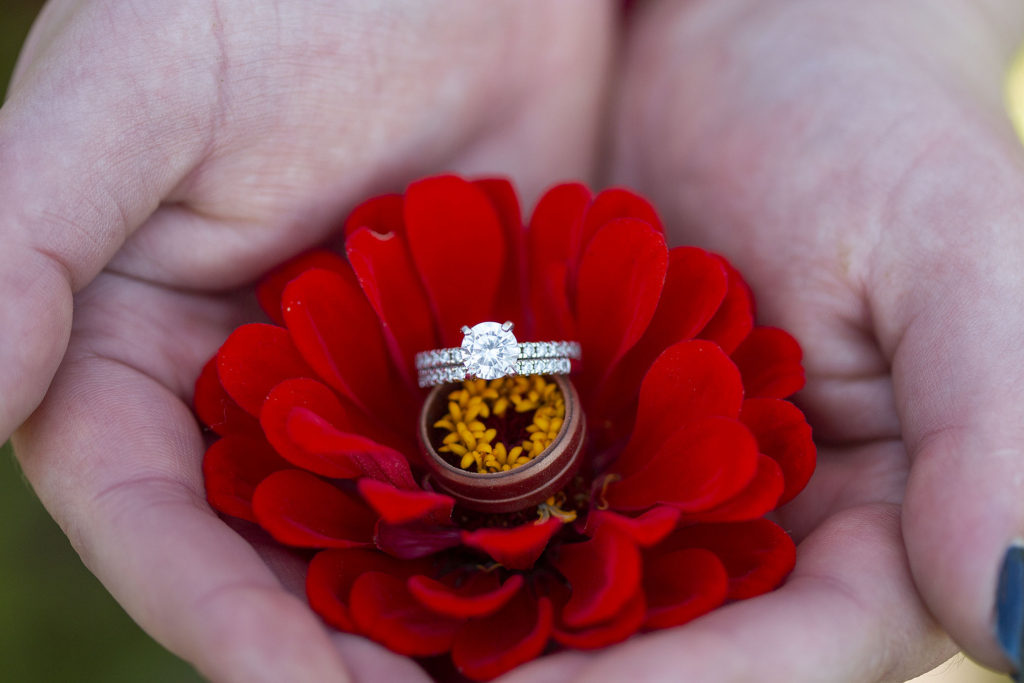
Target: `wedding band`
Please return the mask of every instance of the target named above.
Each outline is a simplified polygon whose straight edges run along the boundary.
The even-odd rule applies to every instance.
[[[471,328],[463,326],[464,339],[461,346],[420,352],[414,357],[421,388],[474,378],[489,380],[507,376],[540,374],[562,375],[571,373],[573,360],[579,360],[581,356],[580,343],[572,341],[531,342],[518,343],[513,333],[513,323],[482,322]]]

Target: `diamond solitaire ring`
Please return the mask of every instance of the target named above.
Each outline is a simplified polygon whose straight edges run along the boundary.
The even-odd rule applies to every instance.
[[[463,380],[468,377],[490,380],[505,376],[541,374],[553,375],[570,374],[572,361],[581,359],[581,350],[579,342],[564,341],[519,343],[513,333],[513,323],[482,322],[473,327],[463,326],[464,337],[461,347],[438,349],[417,353],[415,359],[420,387],[434,386]]]

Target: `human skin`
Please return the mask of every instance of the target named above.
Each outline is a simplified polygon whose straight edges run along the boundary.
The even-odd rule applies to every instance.
[[[0,301],[0,439],[8,435],[46,397],[13,438],[15,451],[36,492],[88,566],[143,628],[214,681],[414,680],[418,666],[364,640],[329,632],[304,602],[301,563],[280,549],[251,546],[206,506],[200,467],[204,443],[188,405],[198,371],[234,327],[256,314],[247,285],[276,263],[326,238],[349,209],[369,195],[402,187],[410,179],[450,168],[465,174],[509,173],[529,198],[552,178],[589,176],[612,31],[611,6],[586,0],[549,4],[437,2],[178,2],[53,2],[44,9],[23,51],[0,120],[0,289],[10,294]]]
[[[1024,261],[1024,155],[1004,111],[1004,71],[1024,31],[1024,6],[1016,2],[819,2],[737,2],[653,2],[639,6],[623,61],[611,164],[615,180],[636,187],[652,198],[679,239],[725,253],[748,279],[758,298],[760,321],[788,328],[802,342],[809,382],[800,397],[819,442],[819,466],[811,485],[781,516],[802,543],[796,569],[784,588],[762,599],[730,606],[673,634],[659,634],[589,660],[576,673],[586,680],[613,681],[657,670],[676,672],[680,680],[906,680],[951,653],[931,615],[969,655],[991,668],[1009,668],[993,637],[996,582],[1005,550],[1024,530],[1022,423],[1021,278]]]
[[[570,3],[373,3],[164,3],[149,1],[50,4],[31,34],[0,118],[0,167],[19,171],[0,174],[0,291],[20,293],[0,301],[0,387],[0,437],[41,404],[15,435],[16,452],[32,484],[92,571],[148,632],[215,681],[375,680],[416,675],[412,664],[362,639],[327,632],[301,599],[301,565],[287,553],[243,538],[205,506],[199,467],[203,444],[188,404],[194,377],[231,328],[253,313],[244,286],[280,259],[328,237],[338,218],[361,198],[437,170],[510,175],[529,203],[547,183],[573,177],[596,180],[596,169],[651,196],[679,242],[698,243],[726,254],[754,285],[761,321],[790,329],[804,345],[809,383],[801,397],[820,442],[820,465],[811,485],[780,517],[801,543],[797,567],[783,589],[726,607],[681,628],[647,635],[598,653],[563,653],[510,673],[509,680],[903,680],[940,662],[955,649],[944,630],[981,663],[1007,670],[991,631],[996,577],[1005,547],[1022,529],[1020,414],[1015,390],[1024,373],[1020,343],[1022,158],[1001,106],[1002,71],[1024,23],[1018,4],[1008,1],[930,3],[721,0],[635,3],[630,23],[618,26],[615,7],[586,0]],[[606,95],[612,98],[605,139],[597,138]]]

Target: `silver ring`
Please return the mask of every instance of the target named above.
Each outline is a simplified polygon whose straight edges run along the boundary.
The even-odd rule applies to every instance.
[[[507,376],[541,374],[554,375],[569,374],[572,369],[572,361],[581,359],[581,347],[577,341],[530,342],[519,343],[513,333],[513,323],[482,322],[473,327],[463,326],[464,339],[461,346],[420,352],[414,357],[421,387],[435,386],[471,378],[490,380]]]

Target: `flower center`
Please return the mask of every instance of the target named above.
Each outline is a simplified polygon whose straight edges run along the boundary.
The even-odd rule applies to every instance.
[[[427,397],[421,411],[418,433],[428,474],[423,487],[453,496],[462,508],[489,515],[536,511],[537,506],[564,488],[576,474],[581,465],[586,427],[577,392],[566,376],[529,375],[483,380],[467,380],[459,384],[435,387]],[[559,505],[555,502],[549,505],[549,514],[555,514]]]
[[[479,473],[503,472],[524,465],[544,453],[557,436],[565,418],[565,400],[557,384],[540,375],[484,380],[465,380],[460,388],[448,394],[448,410],[442,418],[434,422],[435,434],[441,434],[437,452],[450,455],[449,463],[462,469]]]

